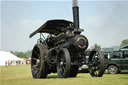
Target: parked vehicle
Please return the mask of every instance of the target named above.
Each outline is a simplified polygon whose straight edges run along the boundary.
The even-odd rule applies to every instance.
[[[105,67],[108,71],[110,74],[116,74],[122,71],[128,71],[128,49],[121,49],[118,51],[112,51],[104,52],[105,62]]]

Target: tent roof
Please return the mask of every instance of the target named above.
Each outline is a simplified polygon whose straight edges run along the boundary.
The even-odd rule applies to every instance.
[[[5,62],[9,60],[10,61],[16,60],[17,62],[17,60],[22,61],[24,60],[22,59],[21,59],[9,52],[1,51],[0,52],[0,65],[5,65]]]

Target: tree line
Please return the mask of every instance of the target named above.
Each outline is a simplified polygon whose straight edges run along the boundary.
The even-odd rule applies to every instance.
[[[32,50],[29,50],[25,52],[20,51],[22,52],[15,51],[11,51],[11,53],[19,57],[26,58],[30,58],[32,53]]]

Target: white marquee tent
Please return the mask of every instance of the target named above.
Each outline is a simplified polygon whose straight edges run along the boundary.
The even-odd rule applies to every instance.
[[[16,61],[20,61],[21,64],[25,64],[25,60],[24,60],[20,58],[19,58],[11,53],[10,52],[0,51],[0,66],[5,66],[6,64],[6,62],[11,61],[12,63],[12,65],[16,65]]]

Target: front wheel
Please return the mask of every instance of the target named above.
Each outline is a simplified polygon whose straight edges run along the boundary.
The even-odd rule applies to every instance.
[[[57,65],[56,63],[57,67],[57,72],[59,77],[61,78],[65,78],[69,77],[70,73],[71,65],[71,61],[70,54],[68,50],[69,49],[63,48],[59,51],[59,53],[57,57]]]
[[[102,52],[98,49],[94,48],[96,49],[93,49],[90,53],[89,58],[89,62],[88,67],[89,65],[89,71],[92,77],[102,77],[102,75],[103,75],[105,70],[104,65],[104,56]]]
[[[46,78],[49,70],[48,71],[48,66],[45,60],[45,58],[47,55],[48,50],[46,45],[42,44],[44,45],[38,44],[36,44],[34,48],[33,48],[31,60],[31,70],[33,78]]]

